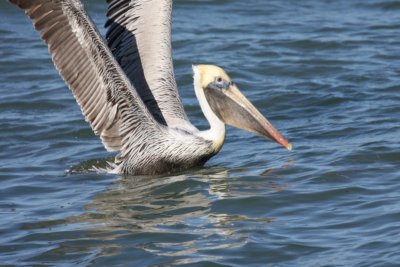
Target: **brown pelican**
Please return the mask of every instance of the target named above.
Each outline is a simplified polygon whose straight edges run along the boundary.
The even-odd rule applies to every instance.
[[[112,166],[114,172],[136,174],[156,174],[203,165],[211,157],[220,151],[225,139],[225,123],[257,134],[263,137],[277,142],[290,150],[292,146],[244,96],[222,68],[211,65],[201,65],[193,66],[195,92],[203,112],[210,125],[210,130],[200,131],[189,122],[179,96],[173,70],[171,51],[171,18],[172,0],[109,0],[107,28],[107,46],[79,0],[9,0],[24,10],[32,20],[35,29],[39,31],[43,40],[47,44],[55,66],[71,90],[87,121],[91,126],[95,134],[99,135],[106,149],[110,151],[119,151]]]

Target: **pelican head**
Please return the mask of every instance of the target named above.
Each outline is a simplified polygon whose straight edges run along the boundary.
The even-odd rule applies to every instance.
[[[240,91],[236,85],[222,68],[214,65],[197,65],[193,66],[195,87],[196,93],[203,111],[208,120],[210,121],[211,127],[213,127],[212,119],[216,117],[222,122],[231,126],[245,130],[259,135],[269,140],[277,142],[289,150],[293,149],[291,145],[272,125],[257,109]]]

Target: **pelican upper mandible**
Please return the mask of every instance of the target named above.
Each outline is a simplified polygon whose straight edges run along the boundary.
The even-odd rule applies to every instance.
[[[106,149],[110,151],[119,151],[112,166],[113,172],[139,175],[150,175],[185,169],[202,165],[210,158],[220,151],[225,139],[225,124],[249,131],[276,142],[291,150],[291,145],[248,100],[239,90],[237,86],[222,68],[212,65],[193,65],[195,92],[203,112],[210,125],[210,130],[200,131],[189,122],[181,101],[174,76],[171,52],[171,18],[172,0],[109,0],[106,43],[101,36],[79,0],[9,0],[24,10],[31,19],[36,30],[40,32],[41,37],[47,45],[55,66],[73,94],[86,120],[92,128],[95,134],[99,135]]]

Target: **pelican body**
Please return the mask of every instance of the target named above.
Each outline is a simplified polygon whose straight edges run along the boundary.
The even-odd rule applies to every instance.
[[[96,135],[99,135],[107,151],[118,151],[111,172],[139,175],[151,175],[201,166],[210,158],[219,152],[225,140],[226,124],[255,133],[265,138],[279,143],[290,150],[292,146],[247,99],[223,69],[213,65],[193,65],[194,89],[202,110],[211,128],[202,132],[189,122],[181,101],[174,76],[171,49],[171,20],[172,0],[109,0],[106,42],[104,41],[79,0],[9,0],[24,10],[48,47],[56,68],[72,92],[84,116]]]

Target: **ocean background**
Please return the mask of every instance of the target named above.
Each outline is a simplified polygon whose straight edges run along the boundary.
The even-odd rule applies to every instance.
[[[192,122],[203,130],[209,127],[200,110],[192,85],[192,64],[211,63],[224,67],[243,92],[293,145],[293,152],[250,133],[228,127],[226,142],[221,152],[200,168],[180,173],[154,177],[132,177],[90,172],[91,166],[102,166],[115,155],[107,152],[86,123],[72,95],[56,71],[45,46],[22,11],[4,0],[0,5],[0,265],[49,266],[380,266],[400,266],[400,2],[387,0],[321,1],[216,0],[212,1],[175,0],[173,14],[173,51],[176,76],[185,108]],[[99,0],[83,2],[102,33],[105,20],[106,2]]]

